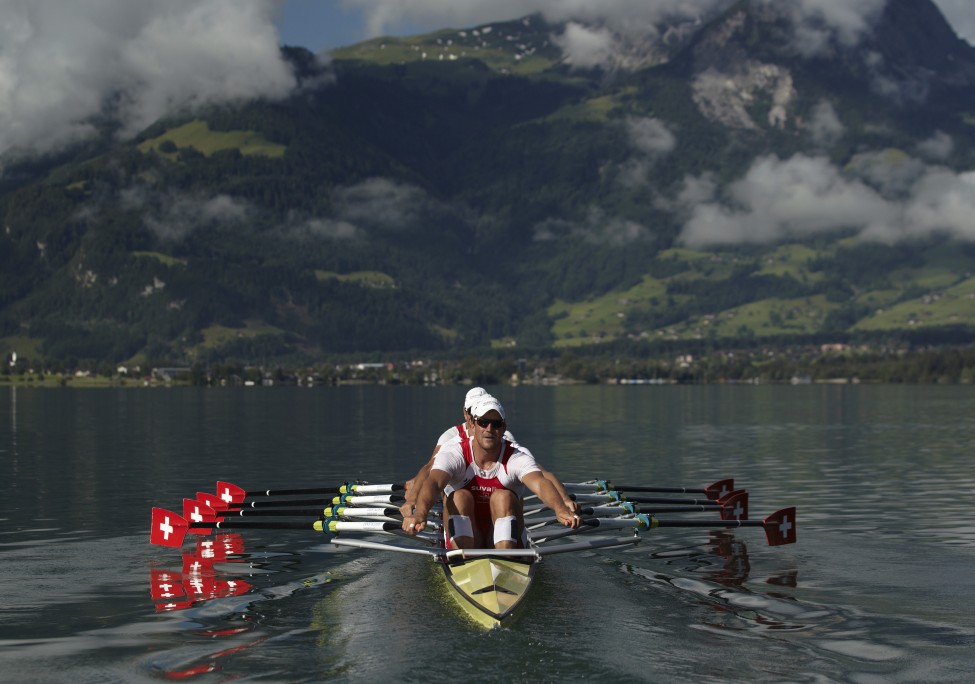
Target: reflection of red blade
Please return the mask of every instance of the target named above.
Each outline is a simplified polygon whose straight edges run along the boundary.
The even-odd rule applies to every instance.
[[[211,637],[231,636],[254,630],[253,624],[248,626],[209,630],[195,632],[196,635],[204,637]]]
[[[252,642],[223,650],[207,656],[209,660],[204,663],[186,668],[182,670],[172,670],[165,673],[166,679],[177,680],[181,680],[216,671],[219,668],[217,664],[217,659],[243,651],[263,643],[268,637],[261,637]]]
[[[187,609],[193,606],[193,601],[185,600],[181,601],[173,601],[162,603],[158,603],[154,606],[157,613],[162,612],[167,612]]]
[[[172,680],[179,680],[188,679],[200,675],[213,672],[217,670],[217,665],[213,662],[206,663],[182,670],[169,671],[165,673],[166,678]]]
[[[192,575],[184,578],[183,586],[187,596],[196,600],[214,598],[215,584],[215,580],[211,577],[200,575]]]
[[[230,555],[243,554],[245,550],[242,536],[238,533],[217,535],[214,539],[202,539],[198,541],[196,555],[201,558],[216,561],[226,561]]]
[[[222,546],[223,550],[227,555],[236,554],[243,554],[245,550],[244,545],[243,537],[240,533],[220,534],[216,539]]]
[[[185,553],[182,555],[183,565],[183,574],[186,576],[194,575],[198,576],[203,575],[207,575],[211,576],[215,575],[215,571],[213,567],[213,560],[201,557],[195,553]]]
[[[168,570],[154,569],[150,569],[150,591],[152,599],[156,601],[173,599],[183,597],[185,593],[182,587],[182,574]]]
[[[216,492],[218,497],[229,505],[232,503],[242,503],[246,497],[247,492],[243,488],[231,483],[222,481],[218,481],[216,485]]]
[[[218,581],[215,590],[217,593],[217,597],[221,597],[238,596],[243,595],[251,591],[252,585],[245,581],[238,579],[230,580]]]
[[[212,523],[219,520],[214,509],[196,499],[183,498],[183,516],[189,522],[191,526],[189,530],[190,534],[208,534],[213,531],[211,527],[193,527],[193,523]]]

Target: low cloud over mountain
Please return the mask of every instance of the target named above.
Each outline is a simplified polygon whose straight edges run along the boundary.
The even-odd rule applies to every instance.
[[[0,155],[12,151],[49,151],[91,135],[95,121],[116,122],[125,136],[137,132],[161,117],[185,107],[246,100],[259,97],[279,98],[290,94],[296,80],[280,54],[273,18],[276,0],[77,0],[62,2],[50,0],[3,0],[0,9]]]

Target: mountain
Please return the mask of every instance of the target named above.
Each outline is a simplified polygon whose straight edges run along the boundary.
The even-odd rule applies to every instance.
[[[549,24],[541,16],[408,38],[377,39],[336,51],[324,60],[298,48],[284,49],[301,83],[291,97],[175,114],[122,143],[108,124],[102,136],[52,157],[5,159],[0,187],[0,348],[24,358],[72,366],[144,361],[185,364],[229,359],[279,363],[349,356],[463,355],[491,346],[516,352],[606,347],[638,355],[682,347],[835,342],[948,344],[969,341],[975,321],[975,232],[968,222],[974,202],[975,49],[958,39],[930,0],[897,1],[855,20],[823,10],[805,13],[803,3],[727,2],[711,16],[672,19],[648,29],[580,21]]]

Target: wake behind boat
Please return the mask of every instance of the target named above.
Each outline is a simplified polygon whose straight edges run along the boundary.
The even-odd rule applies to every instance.
[[[795,507],[780,510],[760,521],[748,519],[748,493],[734,488],[732,479],[725,479],[703,488],[636,486],[617,487],[602,479],[566,484],[584,517],[578,530],[561,527],[548,508],[526,501],[525,522],[529,529],[529,543],[526,549],[445,549],[438,510],[428,517],[428,531],[412,536],[405,535],[398,506],[403,503],[403,485],[350,482],[328,487],[252,491],[227,482],[218,482],[216,495],[198,491],[195,499],[184,499],[183,515],[161,508],[152,508],[150,543],[179,549],[187,534],[207,535],[216,530],[252,528],[306,530],[329,534],[332,545],[427,556],[437,564],[458,604],[477,623],[490,629],[508,622],[526,597],[542,558],[551,555],[635,545],[645,532],[661,527],[706,528],[762,527],[771,546],[796,542]],[[709,520],[669,516],[689,513],[711,513]],[[650,496],[646,494],[689,494],[697,497]],[[292,519],[288,520],[243,520],[252,517]],[[295,498],[312,495],[313,499]]]

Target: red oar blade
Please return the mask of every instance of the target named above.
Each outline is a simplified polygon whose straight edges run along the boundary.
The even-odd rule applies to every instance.
[[[187,520],[173,512],[159,508],[153,508],[152,512],[150,536],[150,543],[158,545],[177,548],[181,546],[188,528]]]
[[[796,543],[796,507],[790,507],[778,511],[770,515],[763,520],[763,525],[769,546],[773,546]]]
[[[714,500],[719,500],[728,495],[734,491],[734,479],[723,479],[705,487],[704,492],[709,499]]]
[[[216,486],[216,496],[229,505],[242,503],[246,497],[248,491],[234,484],[223,481],[217,481]]]
[[[210,523],[222,521],[217,515],[214,509],[196,499],[183,498],[183,516],[189,523]],[[208,534],[213,531],[211,526],[204,528],[196,527],[192,527],[187,531],[192,534]]]
[[[748,520],[748,493],[743,490],[739,490],[721,501],[722,505],[720,511],[720,516],[722,520]]]
[[[229,504],[224,501],[217,496],[206,492],[197,492],[196,499],[207,506],[213,509],[219,515],[220,513],[229,509]]]

